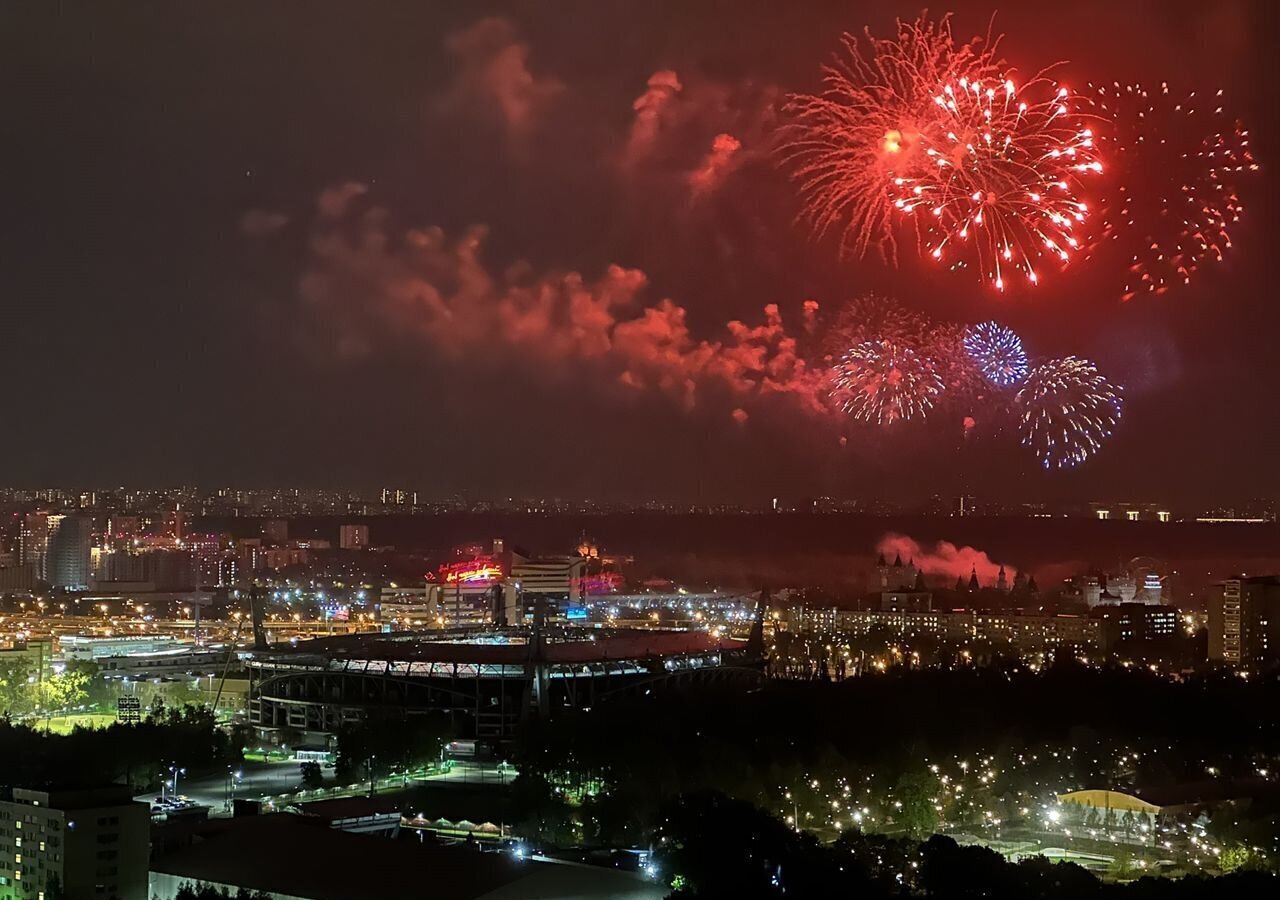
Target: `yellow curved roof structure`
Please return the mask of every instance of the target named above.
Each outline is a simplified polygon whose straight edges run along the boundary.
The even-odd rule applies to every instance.
[[[1127,811],[1147,813],[1153,815],[1160,813],[1161,808],[1130,794],[1108,790],[1082,790],[1059,795],[1057,799],[1061,803],[1072,803],[1099,809],[1109,809],[1121,812]]]

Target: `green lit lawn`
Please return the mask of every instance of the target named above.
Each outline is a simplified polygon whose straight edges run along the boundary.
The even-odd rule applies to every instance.
[[[107,727],[116,721],[116,716],[112,714],[105,714],[93,713],[91,714],[78,714],[63,716],[55,716],[48,719],[40,718],[33,723],[36,727],[42,730],[47,726],[49,731],[56,734],[67,734],[77,727],[81,727],[94,729]]]

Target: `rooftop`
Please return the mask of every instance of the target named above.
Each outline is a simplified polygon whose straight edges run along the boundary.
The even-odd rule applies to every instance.
[[[429,886],[431,895],[466,900],[501,900],[505,898],[561,898],[565,900],[604,900],[657,900],[666,894],[662,886],[629,873],[595,867],[515,859],[506,853],[482,853],[470,847],[425,845],[413,840],[396,840],[337,831],[292,815],[272,815],[243,820],[234,827],[153,861],[152,872],[282,894],[305,900],[381,900],[399,894],[414,896]]]
[[[512,632],[503,641],[501,633],[488,633],[455,640],[443,639],[441,632],[404,632],[391,634],[363,634],[343,635],[303,641],[291,646],[273,647],[257,656],[282,659],[294,654],[323,656],[332,659],[359,659],[521,665],[528,659],[529,647],[524,635]],[[549,663],[584,663],[611,660],[657,658],[687,654],[746,649],[746,641],[728,638],[719,638],[702,631],[622,630],[585,631],[571,639],[548,637],[543,658]]]

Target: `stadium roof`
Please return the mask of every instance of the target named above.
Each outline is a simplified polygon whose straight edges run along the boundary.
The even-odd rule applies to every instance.
[[[528,642],[496,642],[489,640],[442,640],[437,631],[393,634],[355,634],[316,639],[285,647],[275,647],[254,654],[267,658],[285,658],[291,655],[321,656],[331,659],[355,659],[520,665],[528,660],[530,649]],[[687,654],[745,650],[747,641],[718,637],[702,631],[627,630],[594,632],[572,640],[549,638],[544,645],[544,661],[551,663],[581,663],[666,657]]]

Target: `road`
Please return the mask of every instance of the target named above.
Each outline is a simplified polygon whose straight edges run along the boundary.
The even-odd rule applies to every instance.
[[[264,799],[298,790],[300,786],[300,762],[293,760],[276,762],[246,762],[232,773],[189,778],[179,774],[176,793],[210,809],[216,815],[229,807],[231,798]],[[514,775],[510,766],[501,773],[495,764],[470,762],[458,760],[447,773],[410,779],[409,784],[418,783],[473,785],[510,783]],[[396,789],[401,783],[398,779],[380,780],[377,788],[383,792]],[[323,768],[324,787],[337,787],[333,769]],[[153,804],[161,798],[160,791],[137,795],[138,799]],[[367,792],[367,783],[352,785],[353,794]],[[168,786],[164,792],[167,797],[172,791]]]

